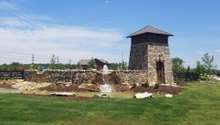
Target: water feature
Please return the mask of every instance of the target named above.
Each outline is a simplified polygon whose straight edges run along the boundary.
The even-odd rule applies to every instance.
[[[103,85],[100,85],[100,92],[106,94],[108,94],[112,92],[112,86],[109,84],[107,82],[105,77],[109,74],[109,71],[107,65],[104,65],[103,68],[102,72],[103,78]]]

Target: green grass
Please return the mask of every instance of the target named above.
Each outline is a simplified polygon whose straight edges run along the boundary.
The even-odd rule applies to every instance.
[[[13,94],[0,94],[0,125],[220,125],[220,84],[190,84],[180,95],[170,99],[162,97],[157,97],[150,100],[121,99],[95,99],[83,101],[66,100],[62,98],[58,97],[37,97],[25,96]]]

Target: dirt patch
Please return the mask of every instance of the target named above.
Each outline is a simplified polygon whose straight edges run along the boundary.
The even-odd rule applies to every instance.
[[[184,89],[180,87],[168,86],[160,86],[156,89],[153,87],[147,87],[149,88],[142,87],[138,87],[134,88],[134,92],[143,92],[158,93],[167,93],[175,95],[177,95]]]
[[[99,91],[99,86],[95,84],[82,84],[77,87],[79,88],[81,92],[99,92],[100,90]]]
[[[11,85],[7,84],[3,84],[5,83],[1,84],[0,83],[0,88],[2,88],[11,89],[12,88]]]
[[[63,91],[68,92],[75,91],[76,92],[80,91],[80,90],[77,85],[74,85],[66,86],[63,84],[52,84],[46,87],[40,88],[40,90],[54,91],[59,92],[65,92]]]
[[[8,89],[15,88],[25,93],[31,94],[32,93],[40,94],[39,93],[46,95],[49,92],[47,91],[60,92],[99,92],[99,85],[95,84],[88,84],[84,83],[79,85],[75,84],[64,83],[60,84],[50,83],[38,83],[30,82],[19,80],[11,80],[7,81],[0,81],[0,88],[4,88]],[[160,93],[168,93],[176,95],[180,93],[182,91],[183,87],[167,86],[163,85],[159,86],[156,90],[154,87],[145,87],[141,86],[139,87],[135,87],[129,84],[112,84],[114,93],[115,92],[130,92],[128,91],[137,92],[141,92]]]
[[[0,88],[12,89],[13,88],[12,85],[14,85],[16,81],[12,80],[0,80]]]
[[[98,86],[94,84],[84,84],[84,85],[82,84],[78,86],[79,85],[74,85],[74,84],[67,86],[64,84],[52,84],[46,87],[40,88],[40,90],[54,91],[59,92],[74,92],[72,91],[77,92],[98,92],[99,90]]]
[[[115,87],[114,88],[116,92],[124,92],[132,90],[132,86],[131,85],[123,84],[117,84],[113,86]]]

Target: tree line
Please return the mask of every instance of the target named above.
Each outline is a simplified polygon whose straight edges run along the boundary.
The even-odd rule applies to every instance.
[[[70,59],[67,64],[65,64],[60,62],[59,57],[54,54],[53,54],[50,59],[50,62],[48,63],[38,63],[26,64],[22,64],[18,62],[13,62],[10,64],[4,64],[0,65],[0,70],[3,71],[10,71],[27,70],[35,70],[42,71],[48,69],[57,69],[61,70],[70,69],[75,69],[79,68],[79,64],[72,64]],[[108,68],[114,70],[124,70],[128,69],[128,66],[126,62],[124,61],[117,63],[112,63],[108,64]],[[93,69],[95,68],[93,60],[93,58],[91,58],[91,61],[89,63],[89,69]]]
[[[196,79],[208,79],[208,76],[213,75],[215,75],[217,70],[216,71],[217,67],[214,63],[214,56],[210,55],[207,53],[201,57],[201,60],[196,62],[196,67],[193,68],[189,66],[185,67],[184,64],[184,60],[178,57],[174,58],[172,58],[172,61],[173,65],[172,66],[174,75],[177,74],[183,74],[186,76],[188,75],[193,77]],[[78,64],[71,64],[71,61],[67,64],[60,63],[59,58],[59,57],[53,54],[51,57],[50,62],[51,63],[35,64],[23,64],[16,62],[14,62],[10,64],[4,64],[0,65],[0,70],[7,71],[26,70],[35,70],[42,71],[46,69],[59,69],[63,70],[68,69],[76,69],[78,68]],[[124,70],[128,69],[128,64],[124,61],[123,61],[119,63],[111,63],[108,65],[109,69],[116,70]],[[90,62],[90,64],[89,66],[91,69],[94,68],[94,62]]]
[[[214,63],[214,56],[210,55],[207,53],[205,53],[201,58],[201,60],[196,62],[196,66],[193,68],[192,68],[189,66],[185,67],[184,64],[184,60],[178,57],[177,58],[173,58],[172,60],[173,66],[172,64],[173,70],[174,75],[177,74],[183,74],[187,80],[187,76],[190,81],[192,77],[192,80],[209,80],[211,75],[216,75],[218,71],[217,68],[217,67]]]

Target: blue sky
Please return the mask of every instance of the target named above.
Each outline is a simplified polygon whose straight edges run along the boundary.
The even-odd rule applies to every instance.
[[[194,66],[196,62],[203,54],[207,52],[215,56],[215,63],[220,68],[220,13],[220,0],[186,0],[182,1],[172,0],[101,0],[0,0],[0,38],[1,46],[5,46],[0,51],[0,59],[1,63],[9,63],[13,61],[18,61],[24,63],[30,63],[32,53],[34,54],[37,62],[49,62],[49,58],[53,53],[60,57],[61,62],[66,63],[71,59],[73,63],[77,62],[80,58],[89,58],[93,57],[104,58],[112,62],[120,62],[123,58],[128,61],[130,46],[130,40],[126,38],[127,35],[147,25],[151,25],[163,29],[175,35],[170,40],[170,49],[172,57],[182,57],[185,61],[185,65],[189,65]]]

